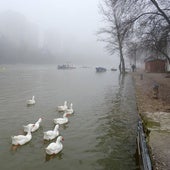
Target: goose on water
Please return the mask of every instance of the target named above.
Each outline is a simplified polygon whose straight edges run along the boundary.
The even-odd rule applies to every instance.
[[[47,154],[50,155],[56,154],[60,152],[61,150],[62,152],[63,146],[63,145],[61,141],[64,141],[64,138],[61,136],[59,136],[56,141],[57,142],[53,142],[48,145],[45,149]]]
[[[51,130],[44,132],[44,138],[43,136],[44,140],[51,140],[55,138],[59,135],[59,129],[58,131],[59,127],[59,124],[56,124],[53,130]]]
[[[63,118],[58,118],[54,119],[54,123],[57,124],[63,124],[68,123],[68,116],[67,118],[68,114],[66,113],[64,113],[63,116]]]
[[[31,140],[32,138],[31,130],[32,126],[35,126],[34,125],[30,126],[30,127],[26,135],[11,136],[13,146],[14,145],[23,145]]]
[[[27,105],[31,105],[35,104],[35,96],[32,96],[32,99],[28,100],[27,101]]]
[[[69,108],[67,109],[66,109],[65,113],[69,114],[73,114],[74,110],[73,109],[73,104],[71,103]]]
[[[61,112],[66,110],[68,108],[67,103],[67,101],[66,101],[63,103],[65,104],[57,107],[58,111],[62,111]]]
[[[30,123],[30,124],[22,126],[24,127],[24,132],[28,132],[29,129],[31,129],[31,132],[34,132],[39,129],[40,125],[41,121],[42,123],[42,118],[39,118],[38,121],[33,124]]]

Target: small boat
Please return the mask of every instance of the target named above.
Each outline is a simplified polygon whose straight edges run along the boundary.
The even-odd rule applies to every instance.
[[[58,69],[65,69],[63,70],[75,69],[76,67],[72,65],[68,64],[64,64],[62,65],[58,65]]]
[[[96,67],[96,72],[106,72],[108,70],[106,68],[102,67]]]
[[[111,71],[117,71],[117,69],[113,68],[111,68]]]

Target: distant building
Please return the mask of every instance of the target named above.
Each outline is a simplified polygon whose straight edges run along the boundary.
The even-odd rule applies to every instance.
[[[161,73],[166,71],[166,67],[167,61],[165,59],[150,57],[149,57],[144,60],[145,64],[145,70],[146,72]]]

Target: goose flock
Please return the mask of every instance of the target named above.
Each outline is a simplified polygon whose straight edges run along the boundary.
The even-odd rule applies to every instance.
[[[63,149],[63,145],[62,142],[64,139],[63,137],[59,135],[59,127],[60,125],[68,123],[68,116],[74,113],[73,106],[72,102],[68,108],[67,104],[67,100],[66,102],[65,100],[64,105],[58,106],[57,109],[59,112],[63,112],[63,117],[59,118],[55,118],[53,121],[55,125],[54,129],[43,132],[44,136],[43,137],[44,140],[50,141],[56,138],[57,138],[55,142],[51,142],[45,149],[47,155],[53,155],[58,153]],[[43,119],[44,118],[40,118],[34,123],[30,123],[26,125],[23,126],[23,131],[27,134],[23,135],[11,136],[12,141],[12,145],[16,146],[21,145],[23,145],[31,141],[32,137],[32,132],[34,132],[38,130]],[[27,101],[27,105],[34,105],[35,103],[35,98],[33,95],[32,99],[28,100]]]

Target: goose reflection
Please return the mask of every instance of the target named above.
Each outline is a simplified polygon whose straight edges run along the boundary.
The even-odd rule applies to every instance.
[[[53,159],[57,158],[59,160],[63,159],[63,153],[61,151],[60,153],[51,155],[46,154],[45,158],[45,162],[47,162]]]

